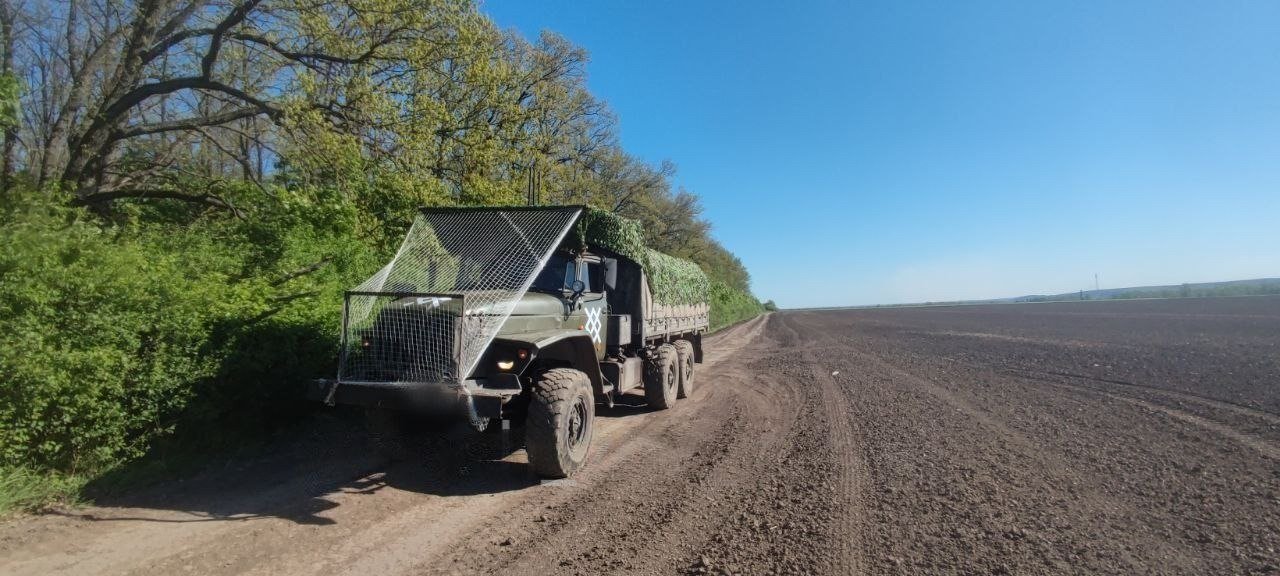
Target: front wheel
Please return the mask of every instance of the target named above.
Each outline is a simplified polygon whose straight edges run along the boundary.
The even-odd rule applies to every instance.
[[[586,373],[570,368],[557,368],[543,372],[533,389],[525,426],[526,450],[530,464],[536,473],[544,477],[563,478],[570,476],[585,464],[592,436],[595,404],[590,381]]]

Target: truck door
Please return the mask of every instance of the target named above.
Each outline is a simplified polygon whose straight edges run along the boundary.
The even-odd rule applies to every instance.
[[[597,260],[580,260],[578,268],[579,279],[583,282],[586,287],[581,299],[581,305],[585,314],[583,329],[590,334],[598,358],[603,358],[605,349],[604,337],[607,332],[608,310],[604,282],[605,275],[601,263]]]

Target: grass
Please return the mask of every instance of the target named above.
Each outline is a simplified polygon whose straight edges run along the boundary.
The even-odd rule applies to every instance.
[[[86,481],[84,478],[50,473],[38,473],[21,467],[0,467],[0,518],[17,512],[37,510],[55,504],[67,504],[79,502],[79,494]]]

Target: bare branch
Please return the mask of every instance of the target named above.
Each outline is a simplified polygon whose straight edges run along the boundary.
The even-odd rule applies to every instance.
[[[226,34],[230,29],[242,23],[262,0],[245,0],[245,2],[234,9],[216,26],[211,35],[209,48],[201,63],[202,78],[207,79],[212,78],[213,67],[217,60]]]
[[[244,219],[245,215],[227,200],[212,194],[188,194],[170,190],[148,189],[131,189],[95,193],[72,200],[72,206],[87,206],[107,203],[121,199],[169,199],[204,205],[229,211],[238,218]]]
[[[204,36],[208,36],[214,33],[214,29],[210,28],[197,28],[184,30],[167,36],[142,54],[143,61],[150,62],[179,44],[188,40]]]
[[[105,108],[103,113],[104,123],[121,117],[131,109],[150,97],[177,92],[183,90],[208,90],[225,94],[252,105],[268,115],[282,114],[283,110],[274,104],[257,98],[244,91],[221,82],[201,77],[185,77],[144,84],[136,88]]]
[[[401,33],[407,30],[403,27],[399,27],[390,31],[382,38],[370,44],[369,48],[359,55],[352,57],[347,57],[315,51],[299,51],[288,49],[279,43],[258,35],[241,32],[229,33],[228,38],[260,45],[287,59],[304,63],[311,60],[333,64],[354,65],[366,63],[375,59],[380,49],[398,40]]]
[[[227,111],[206,116],[193,117],[176,120],[131,126],[118,134],[118,139],[126,139],[144,135],[195,129],[202,127],[216,126],[242,119],[267,114],[260,106],[250,106]]]

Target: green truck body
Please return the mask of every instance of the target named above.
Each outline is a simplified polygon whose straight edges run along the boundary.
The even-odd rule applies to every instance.
[[[613,405],[633,390],[642,389],[649,404],[661,410],[692,391],[694,366],[702,361],[702,337],[708,326],[707,278],[694,264],[649,250],[637,241],[638,224],[582,207],[425,209],[393,263],[347,295],[341,364],[338,379],[317,383],[316,396],[329,403],[367,406],[377,422],[413,420],[466,420],[479,430],[505,420],[524,430],[530,462],[542,476],[568,477],[587,460],[595,404]]]

